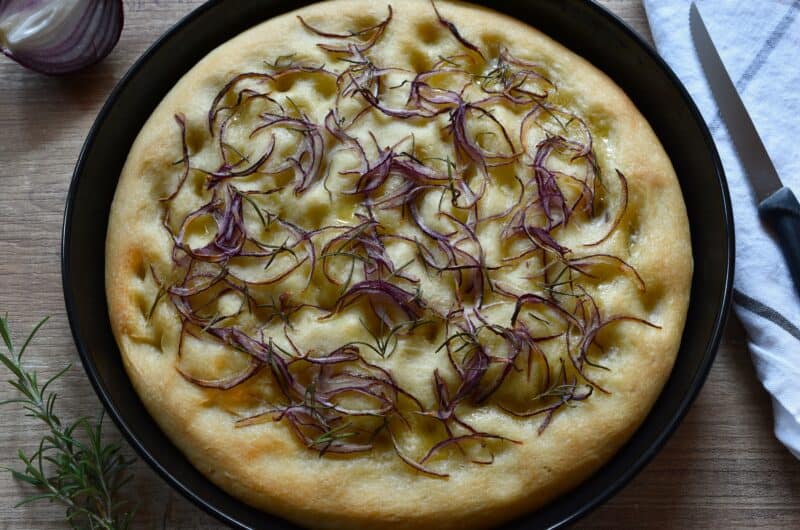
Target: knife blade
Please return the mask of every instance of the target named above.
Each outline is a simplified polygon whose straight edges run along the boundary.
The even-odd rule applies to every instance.
[[[763,219],[774,227],[780,246],[792,275],[796,289],[800,295],[800,204],[791,190],[783,185],[752,120],[716,48],[694,1],[690,7],[690,30],[702,68],[711,88],[713,95],[749,181],[756,195],[759,213]]]

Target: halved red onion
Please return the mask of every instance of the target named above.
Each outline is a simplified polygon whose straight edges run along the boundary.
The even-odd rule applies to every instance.
[[[4,0],[0,5],[0,51],[27,68],[49,75],[59,75],[71,73],[93,64],[107,56],[119,40],[124,20],[122,0]]]

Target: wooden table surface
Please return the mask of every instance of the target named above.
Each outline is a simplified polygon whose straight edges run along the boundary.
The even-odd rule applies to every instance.
[[[0,313],[8,313],[18,341],[45,314],[52,317],[30,350],[28,362],[45,376],[71,362],[76,366],[57,384],[60,411],[67,417],[98,413],[101,406],[81,367],[67,324],[61,287],[59,251],[63,209],[73,167],[85,137],[104,99],[129,66],[157,37],[202,1],[198,0],[125,0],[126,26],[118,46],[105,61],[83,73],[63,79],[42,77],[0,57],[0,248]],[[630,528],[757,527],[800,528],[800,463],[772,437],[770,401],[754,375],[741,326],[732,318],[706,385],[685,420],[658,456],[617,496],[579,523],[580,527]],[[137,477],[133,487],[140,504],[135,528],[217,528],[222,526],[171,489],[141,460],[135,467]],[[0,474],[0,529],[45,529],[66,528],[61,507],[41,503],[13,509],[13,505],[30,492],[5,473]],[[40,427],[8,406],[0,411],[0,465],[14,465],[17,448],[33,449]],[[650,41],[650,34],[640,0],[605,0],[601,1]],[[0,401],[13,396],[10,386],[0,386]]]

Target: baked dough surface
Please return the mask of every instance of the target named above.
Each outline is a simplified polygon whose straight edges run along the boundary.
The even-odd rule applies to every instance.
[[[525,304],[518,318],[536,336],[558,335],[541,343],[552,381],[559,377],[560,358],[581,390],[594,383],[593,395],[559,408],[543,429],[544,415],[517,417],[503,409],[525,412],[553,402],[553,397],[536,400],[547,377],[543,363],[534,359],[528,375],[523,357],[501,388],[481,405],[467,399],[458,406],[458,416],[478,431],[504,437],[465,440],[462,453],[453,444],[436,453],[424,466],[444,478],[414,469],[398,457],[384,430],[367,453],[319,455],[272,413],[255,422],[236,422],[281,405],[282,397],[268,368],[229,390],[207,388],[189,381],[181,371],[201,381],[230,378],[248,367],[250,356],[196,328],[183,334],[181,315],[163,288],[180,284],[186,273],[185,258],[172,255],[182,219],[210,200],[209,175],[223,164],[219,143],[208,131],[208,113],[222,87],[243,72],[273,72],[290,64],[317,65],[338,73],[351,65],[316,44],[342,45],[342,41],[317,35],[298,22],[297,14],[313,27],[340,33],[373,25],[387,17],[387,2],[336,0],[317,4],[261,23],[211,52],[177,83],[146,123],[131,150],[116,191],[106,242],[106,285],[111,321],[129,376],[152,417],[198,469],[218,485],[248,503],[303,525],[322,528],[474,528],[499,523],[539,507],[580,483],[620,448],[647,415],[669,374],[679,346],[689,299],[692,259],[686,210],[672,165],[651,128],[624,93],[602,72],[533,28],[498,13],[471,5],[437,2],[438,10],[487,57],[484,64],[439,23],[429,1],[394,2],[392,19],[377,44],[364,53],[375,63],[421,73],[445,58],[476,73],[463,97],[470,98],[503,50],[530,63],[557,88],[533,79],[551,106],[581,117],[591,133],[599,180],[594,215],[576,211],[569,223],[550,232],[574,259],[591,255],[615,256],[636,271],[644,286],[617,262],[594,263],[589,274],[576,273],[573,287],[586,305],[593,300],[604,318],[625,315],[648,321],[621,320],[604,327],[590,351],[592,361],[608,369],[584,365],[587,382],[571,369],[564,337],[576,333],[546,305]],[[326,279],[319,258],[312,274],[308,259],[279,282],[251,287],[259,302],[278,304],[283,293],[296,303],[315,304],[292,313],[288,324],[266,311],[241,310],[243,296],[235,290],[208,301],[216,326],[237,326],[254,338],[279,344],[291,355],[287,335],[300,352],[321,355],[352,341],[370,342],[379,320],[362,299],[328,315],[345,289],[364,279],[359,261],[344,252],[327,257],[325,266],[340,285]],[[365,214],[362,195],[346,193],[357,184],[358,157],[323,129],[325,147],[320,178],[296,194],[294,169],[228,180],[242,191],[279,190],[241,203],[246,229],[273,245],[292,244],[291,232],[263,224],[253,205],[307,230],[328,226],[356,226]],[[452,273],[426,270],[414,246],[400,239],[385,244],[397,272],[390,280],[425,299],[428,324],[399,335],[393,354],[382,357],[362,345],[362,358],[383,368],[428,411],[436,409],[435,370],[454,393],[459,378],[440,345],[454,329],[445,329],[441,316],[459,305]],[[476,164],[454,149],[448,111],[429,118],[394,119],[373,108],[347,131],[361,140],[371,162],[380,154],[367,133],[371,130],[380,149],[395,145],[444,174],[455,168],[478,189]],[[526,250],[531,239],[502,232],[512,215],[480,223],[476,231],[495,290],[485,287],[482,314],[491,323],[508,327],[516,303],[501,292],[547,294],[538,275],[544,264],[538,251],[508,267],[490,268]],[[525,181],[523,206],[536,200],[532,163],[536,145],[549,135],[547,127],[534,127],[525,140],[517,133],[531,105],[496,104],[491,111],[507,127],[518,160],[486,170],[491,177],[479,205],[479,216],[487,217],[513,207]],[[219,105],[233,105],[237,89],[263,90],[289,113],[321,125],[336,100],[337,84],[326,76],[306,72],[270,83],[244,80]],[[300,134],[276,125],[272,134],[248,135],[255,120],[275,103],[256,97],[229,125],[225,157],[250,162],[274,142],[271,165],[291,157]],[[403,397],[399,405],[414,428],[393,427],[404,455],[418,462],[444,435],[443,423],[412,412],[419,408]],[[464,229],[438,209],[469,223],[468,217],[439,189],[417,197],[421,217],[442,233]],[[269,271],[259,259],[228,264],[239,277],[256,282],[273,277],[307,255],[307,245],[297,244],[295,254],[282,251]],[[380,224],[434,248],[400,209],[373,209]],[[486,151],[511,152],[489,120],[470,116],[470,132]],[[185,227],[184,243],[195,250],[212,241],[217,229],[210,215],[199,216]],[[413,76],[398,70],[385,78],[386,106],[403,108],[409,92],[402,80]],[[627,183],[627,209],[610,236],[595,246],[584,245],[602,237],[624,198],[619,170]],[[179,193],[167,202],[183,173],[182,134],[175,115],[182,116],[191,169]],[[588,172],[584,162],[556,156],[551,162],[565,172]],[[495,334],[482,332],[487,349],[503,356],[505,345]],[[359,95],[342,102],[342,115],[352,116],[365,101]],[[552,294],[582,321],[573,296]],[[313,238],[318,255],[339,230]],[[401,184],[392,176],[381,193],[386,197]],[[575,199],[581,188],[561,183]],[[359,396],[346,396],[348,406],[359,406]],[[351,261],[359,263],[348,285]],[[547,225],[542,215],[529,223]]]

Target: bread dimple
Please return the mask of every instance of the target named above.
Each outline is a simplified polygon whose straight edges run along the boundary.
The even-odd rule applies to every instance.
[[[628,208],[617,230],[601,244],[581,252],[616,255],[635,268],[648,288],[642,293],[628,277],[607,271],[587,284],[605,315],[631,314],[658,324],[660,329],[623,321],[604,331],[606,371],[593,372],[598,383],[609,389],[560,412],[540,435],[540,418],[514,418],[493,405],[464,410],[463,415],[477,428],[523,442],[495,444],[492,465],[474,464],[457,456],[434,464],[451,475],[443,480],[416,472],[397,458],[390,446],[381,446],[364,455],[322,457],[301,445],[284,423],[270,421],[238,428],[235,419],[264,407],[276,391],[267,370],[230,391],[200,388],[181,377],[175,366],[182,362],[191,370],[192,359],[177,359],[180,317],[167,301],[157,303],[160,282],[176,281],[180,272],[171,259],[172,240],[164,227],[162,199],[174,189],[181,174],[181,137],[174,115],[184,116],[192,166],[210,168],[220,161],[207,127],[207,113],[218,90],[239,73],[260,71],[283,56],[336,69],[334,58],[315,45],[324,39],[304,29],[295,16],[327,31],[344,32],[384,20],[388,4],[363,0],[336,0],[311,6],[262,23],[217,48],[186,74],[152,114],[132,148],[117,189],[108,231],[106,283],[112,326],[131,379],[151,415],[194,465],[220,486],[250,504],[307,526],[360,528],[477,527],[499,522],[538,507],[577,484],[604,463],[629,437],[648,412],[670,372],[682,334],[692,270],[688,222],[675,173],[655,134],[624,93],[600,71],[536,30],[494,11],[463,4],[436,2],[441,14],[456,23],[460,33],[494,59],[504,46],[522,59],[536,62],[558,85],[557,103],[585,119],[592,133],[611,213],[621,197],[614,170],[623,171],[628,183]],[[392,4],[394,17],[370,55],[374,62],[416,70],[430,67],[440,58],[463,53],[463,48],[436,19],[428,1],[416,0]],[[434,353],[444,333],[432,332],[385,359],[369,357],[391,371],[398,383],[428,405],[435,399],[430,375],[436,370],[454,378],[445,355]],[[303,226],[351,223],[359,201],[343,196],[332,204],[321,183],[295,197],[290,175],[277,175],[287,189],[264,200],[274,211]],[[380,146],[388,146],[413,133],[421,158],[452,152],[446,113],[433,120],[402,122],[371,111],[361,127],[375,131]],[[323,321],[308,313],[297,318],[293,339],[305,349],[327,351],[350,339],[367,340],[356,309]],[[275,97],[289,98],[319,124],[336,99],[328,83],[302,77],[275,87]],[[308,302],[328,306],[340,293],[316,274],[311,288],[305,290],[306,264],[281,285]],[[203,175],[192,171],[174,208],[173,224],[209,199]],[[223,354],[193,360],[202,378],[229,374],[241,368],[241,356],[227,365]],[[432,304],[446,309],[453,299],[451,284],[432,275],[421,286]],[[516,189],[513,177],[498,170],[497,186],[486,194],[503,211]],[[578,250],[588,231],[602,235],[602,223],[560,232],[562,244]],[[497,225],[490,225],[480,234],[486,253],[508,252]],[[354,161],[346,152],[326,153],[326,164],[337,171],[353,167]],[[418,455],[436,439],[422,434],[405,446]],[[498,114],[515,130],[524,114],[506,109]],[[392,250],[398,264],[411,251],[399,244]],[[291,147],[291,135],[275,144],[280,150]],[[249,229],[258,230],[258,218],[248,215]],[[404,223],[402,216],[386,214],[387,222]],[[423,276],[423,267],[413,264],[409,272]],[[267,329],[279,335],[279,324]],[[331,183],[343,190],[348,182]]]

